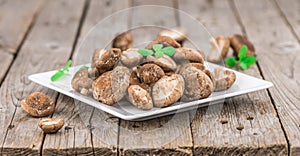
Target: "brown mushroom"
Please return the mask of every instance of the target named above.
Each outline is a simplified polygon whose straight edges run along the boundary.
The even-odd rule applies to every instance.
[[[42,93],[38,92],[35,92],[31,94],[24,99],[20,101],[20,102],[22,109],[32,116],[35,117],[43,117],[51,115],[54,112],[55,108],[54,102],[46,95]]]
[[[175,71],[177,66],[173,59],[170,57],[166,55],[164,55],[161,57],[147,56],[146,61],[152,63],[153,63],[159,66],[166,72]]]
[[[113,48],[109,50],[101,49],[96,49],[96,51],[94,53],[91,66],[92,68],[95,67],[98,69],[99,75],[105,72],[113,69],[117,64],[120,58],[121,52],[121,50],[117,48]]]
[[[206,98],[212,94],[214,88],[212,80],[208,77],[205,73],[193,66],[189,66],[183,70],[182,70],[180,74],[182,75],[185,81],[185,90],[181,100],[186,101],[190,101],[197,100],[201,99]]]
[[[124,32],[120,34],[115,37],[113,41],[112,48],[118,48],[122,50],[123,51],[124,51],[132,47],[133,41],[133,37],[130,33],[126,32]]]
[[[235,34],[231,37],[230,38],[230,44],[234,51],[234,55],[237,56],[238,56],[239,51],[242,46],[245,45],[248,47],[248,53],[247,51],[246,55],[250,55],[254,56],[256,55],[255,52],[255,48],[253,44],[249,41],[247,37],[242,35],[236,34]]]
[[[182,44],[182,43],[186,38],[187,34],[187,30],[185,28],[181,27],[175,27],[177,28],[162,30],[159,34],[159,36],[167,36],[175,40],[179,43]]]
[[[162,77],[165,75],[165,74],[162,68],[161,69],[158,65],[149,63],[150,64],[144,64],[143,66],[139,66],[137,69],[137,76],[140,78],[141,82],[148,84],[149,84],[153,83],[157,81]]]
[[[233,71],[227,70],[226,69],[222,67],[219,67],[215,69],[213,73],[213,76],[215,84],[215,90],[213,91],[220,91],[225,90],[231,87],[234,83],[236,79],[236,75]]]
[[[185,85],[184,80],[182,76],[178,74],[173,74],[170,76],[165,76],[155,83],[152,89],[152,96],[154,104],[157,107],[164,107],[169,106],[174,103],[180,99],[184,92]]]
[[[136,66],[140,64],[143,58],[143,56],[142,55],[138,53],[138,49],[134,48],[130,48],[125,51],[123,51],[121,57],[121,61],[125,66],[130,67]]]
[[[146,47],[146,49],[152,49],[153,45],[156,44],[163,44],[164,47],[171,46],[175,48],[177,48],[181,47],[181,45],[173,39],[167,36],[158,36],[156,39],[149,43]]]
[[[212,50],[207,57],[208,61],[217,63],[222,61],[222,59],[226,57],[229,50],[230,45],[230,41],[228,37],[220,36],[215,37],[217,38],[212,38],[210,42],[211,46],[212,46]]]
[[[93,81],[90,77],[89,79],[89,74],[87,69],[80,69],[80,70],[76,72],[72,79],[71,84],[73,89],[78,92],[84,95],[88,95],[92,93],[92,87]]]
[[[126,94],[127,89],[129,85],[130,77],[130,72],[128,68],[120,66],[117,66],[114,70],[106,72],[94,81],[93,86],[93,95],[94,99],[98,100],[108,105],[112,105],[121,100]]]
[[[203,72],[212,79],[212,74],[211,73],[203,64],[199,63],[188,63],[186,64],[185,64],[181,67],[179,72],[181,72],[187,68],[187,67],[192,66],[202,71]]]
[[[44,133],[55,133],[61,129],[63,127],[64,123],[64,119],[60,118],[48,118],[44,119],[41,119],[38,123],[39,127],[43,130]]]
[[[130,85],[128,89],[128,100],[135,106],[140,109],[147,110],[148,110],[153,108],[153,104],[152,99],[148,91],[141,87],[142,86],[136,85]]]
[[[204,63],[204,59],[201,53],[201,52],[198,51],[191,48],[181,47],[183,48],[178,48],[177,47],[176,52],[173,56],[174,60],[179,63],[184,63],[193,62],[200,63]]]

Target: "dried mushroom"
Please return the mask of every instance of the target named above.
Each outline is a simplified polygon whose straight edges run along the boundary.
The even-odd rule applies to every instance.
[[[173,59],[170,57],[166,55],[161,56],[163,57],[147,56],[146,60],[148,61],[146,62],[150,62],[155,64],[161,67],[165,72],[174,71],[175,71],[177,66]]]
[[[137,68],[137,75],[141,81],[142,82],[148,84],[149,84],[153,83],[157,81],[162,77],[165,75],[165,74],[162,68],[155,64],[150,63],[148,64],[144,64],[144,65]]]
[[[39,127],[43,130],[44,133],[55,133],[61,129],[63,127],[64,123],[64,119],[60,118],[48,118],[44,119],[41,119],[38,123]]]
[[[185,64],[181,67],[179,72],[184,72],[182,71],[186,70],[187,67],[192,66],[200,70],[205,73],[205,74],[211,78],[212,78],[212,74],[211,73],[203,64],[199,63],[189,63]]]
[[[227,70],[221,67],[219,67],[215,69],[213,73],[213,76],[215,84],[215,91],[220,91],[225,90],[231,87],[234,83],[236,79],[236,75],[233,71]]]
[[[38,92],[35,92],[31,94],[24,99],[20,101],[20,102],[22,109],[32,116],[35,117],[43,117],[51,115],[54,112],[55,108],[54,102],[46,95],[42,93]]]
[[[178,74],[173,74],[170,76],[166,76],[162,77],[159,81],[156,82],[152,89],[152,96],[154,104],[157,107],[165,107],[170,105],[174,103],[180,99],[184,92],[185,85],[184,80],[182,76]]]
[[[143,58],[143,56],[138,53],[138,49],[134,48],[130,48],[125,51],[123,51],[121,57],[121,61],[124,65],[128,67],[132,67],[136,66],[140,64]]]
[[[226,57],[229,50],[230,45],[230,41],[228,37],[220,36],[215,37],[217,38],[212,38],[212,41],[211,39],[210,43],[212,47],[212,50],[207,57],[208,61],[213,62],[221,62],[223,58],[225,58]]]
[[[180,73],[183,77],[185,81],[185,90],[181,100],[186,101],[190,101],[202,99],[207,97],[210,96],[213,91],[214,87],[212,80],[202,71],[193,66],[188,66],[188,67],[181,71]]]
[[[126,32],[125,32],[123,33],[122,33],[116,36],[113,41],[112,47],[114,48],[118,48],[122,50],[123,51],[124,51],[132,47],[133,41],[133,37],[130,33]]]
[[[94,53],[91,66],[92,68],[95,67],[98,69],[99,74],[101,74],[105,72],[113,69],[117,64],[120,58],[121,54],[121,50],[117,48],[113,48],[109,50],[101,49],[96,49],[96,51]]]
[[[108,105],[112,105],[121,100],[126,94],[127,89],[129,85],[130,77],[130,72],[128,68],[120,66],[117,66],[116,68],[111,71],[106,72],[94,81],[93,88],[93,95],[94,99],[98,100]]]
[[[182,43],[186,38],[187,34],[187,30],[185,28],[181,27],[176,27],[176,28],[164,30],[159,33],[159,36],[167,36],[175,40],[179,43]]]
[[[248,53],[247,51],[246,55],[250,55],[254,56],[256,55],[255,53],[255,49],[253,44],[249,41],[247,37],[242,35],[236,34],[235,34],[231,37],[230,38],[230,44],[234,51],[234,55],[237,56],[238,56],[240,48],[244,45],[246,45],[248,48]]]
[[[93,81],[90,77],[89,79],[89,74],[87,69],[80,69],[80,70],[76,72],[72,79],[71,84],[73,89],[78,92],[84,95],[88,95],[92,93],[92,87]]]
[[[151,109],[153,108],[153,104],[152,99],[148,91],[140,86],[138,85],[130,85],[128,89],[128,100],[135,106],[140,109],[147,110]]]
[[[177,48],[181,47],[181,45],[173,39],[169,37],[165,36],[158,36],[156,39],[149,43],[146,47],[146,49],[152,49],[153,45],[156,44],[162,44],[164,47],[171,46],[175,48]]]
[[[191,48],[181,47],[183,48],[178,48],[177,47],[176,52],[173,56],[174,60],[179,63],[186,63],[191,62],[200,63],[204,63],[204,59],[201,53],[201,52],[198,51]]]

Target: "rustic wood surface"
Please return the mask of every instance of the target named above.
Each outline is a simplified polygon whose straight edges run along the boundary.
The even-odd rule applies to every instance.
[[[264,155],[268,154],[275,155],[278,153],[283,154],[287,154],[287,143],[286,141],[274,108],[266,91],[260,91],[232,98],[225,101],[223,106],[221,105],[212,106],[208,108],[199,109],[192,123],[192,129],[194,144],[194,154],[199,155],[229,155],[234,152],[237,155]],[[214,36],[218,35],[229,36],[235,33],[242,33],[242,29],[234,15],[234,10],[228,1],[211,2],[207,1],[199,1],[192,3],[192,1],[180,1],[179,5],[179,9],[185,11],[196,18],[203,23]],[[260,78],[262,78],[257,67],[258,66],[253,66],[244,73]],[[230,23],[231,29],[228,25],[223,27],[224,23]],[[226,13],[226,17],[222,16]]]
[[[298,66],[300,58],[299,51],[299,42],[291,29],[290,25],[285,20],[273,1],[263,0],[265,1],[259,1],[260,7],[255,6],[258,1],[252,1],[246,5],[241,1],[236,1],[236,5],[239,9],[241,20],[245,28],[248,35],[253,41],[257,48],[258,59],[262,74],[265,79],[273,82],[275,86],[269,90],[272,99],[283,126],[283,128],[286,133],[290,148],[290,155],[300,155],[300,131],[299,127],[300,113],[299,104],[300,90],[299,79],[300,79]],[[282,6],[286,12],[285,16],[290,18],[291,23],[295,24],[292,11],[296,12],[297,9],[289,8],[286,4]],[[256,11],[261,16],[256,16],[248,12],[255,7]],[[289,3],[289,6],[294,5],[299,6],[300,1],[296,1]],[[253,21],[257,21],[258,25],[253,26]],[[288,14],[286,9],[290,10]],[[296,26],[294,30],[298,30]]]
[[[189,1],[169,0],[164,1],[154,0],[126,0],[122,1],[114,0],[74,0],[42,1],[0,0],[0,118],[1,122],[0,127],[1,155],[296,155],[300,155],[300,130],[299,126],[300,116],[299,101],[300,93],[300,72],[298,68],[300,60],[300,31],[299,16],[300,0],[226,0],[222,1],[210,0]],[[148,25],[153,23],[169,27],[184,25],[190,29],[190,34],[193,38],[193,42],[206,43],[206,37],[197,38],[196,29],[187,19],[175,12],[148,10],[153,15],[146,18],[140,12],[128,12],[113,18],[105,25],[97,28],[97,23],[114,12],[127,8],[142,5],[157,5],[180,9],[186,12],[202,23],[213,36],[220,35],[228,36],[238,33],[247,35],[254,44],[256,48],[258,63],[244,73],[275,83],[273,88],[228,99],[224,101],[224,105],[220,104],[192,111],[141,122],[133,122],[121,120],[63,95],[30,82],[27,77],[31,74],[61,68],[70,57],[77,65],[89,62],[94,48],[98,46],[109,47],[109,42],[116,34],[116,28],[120,31],[130,29],[140,24]],[[37,125],[39,118],[32,118],[21,109],[18,101],[36,90],[48,94],[56,103],[55,113],[49,117],[59,117],[65,119],[65,126],[57,134],[44,134]],[[132,31],[136,41],[135,46],[144,46],[161,29],[155,28],[147,28],[139,30]],[[113,25],[116,20],[123,20],[117,23],[124,23],[117,26]],[[193,46],[192,42],[186,42],[184,46]],[[208,51],[208,47],[203,46],[204,51]]]
[[[18,155],[25,155],[30,154],[35,155],[40,153],[40,149],[43,142],[43,134],[37,126],[38,118],[32,118],[19,107],[19,101],[34,91],[39,91],[48,95],[53,99],[57,98],[57,93],[33,83],[28,80],[28,75],[40,71],[56,69],[64,65],[70,56],[74,40],[75,40],[77,28],[79,24],[80,17],[83,7],[83,1],[67,1],[47,1],[44,8],[38,16],[34,25],[27,39],[21,48],[19,53],[5,79],[0,89],[1,101],[1,134],[2,146],[1,153],[9,155],[17,154]]]

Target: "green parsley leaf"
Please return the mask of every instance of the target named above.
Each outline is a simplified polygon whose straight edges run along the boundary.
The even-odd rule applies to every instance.
[[[59,70],[51,77],[51,81],[55,81],[59,79],[60,77],[64,75],[64,70]]]
[[[69,71],[69,69],[72,63],[72,60],[68,60],[68,61],[65,66],[64,69],[65,71]]]
[[[246,56],[247,50],[248,52],[248,47],[245,45],[243,45],[240,49],[239,51],[238,58],[241,59]]]
[[[151,47],[153,48],[155,52],[157,52],[161,50],[163,46],[162,44],[155,44]]]
[[[226,59],[225,62],[229,67],[234,67],[237,63],[236,59],[234,57],[230,57]]]
[[[153,51],[152,50],[144,49],[139,49],[138,52],[140,54],[143,56],[148,56],[153,54]]]
[[[164,51],[157,51],[156,53],[155,51],[155,56],[158,57],[162,57],[164,53],[162,52]]]
[[[68,61],[63,69],[59,69],[52,77],[51,75],[51,79],[50,77],[51,81],[56,81],[61,77],[64,75],[68,75],[64,72],[68,72],[70,67],[72,63],[71,59],[70,61],[69,59]]]
[[[243,63],[245,62],[240,62],[240,66],[242,70],[246,70],[248,68],[247,64]]]
[[[255,64],[257,60],[256,57],[252,56],[248,55],[250,56],[247,56],[243,57],[240,61],[240,63],[243,63],[247,65],[247,67],[249,67],[254,64]]]
[[[165,55],[172,56],[175,54],[176,50],[176,49],[170,46],[168,47],[166,47],[162,49],[162,51]]]

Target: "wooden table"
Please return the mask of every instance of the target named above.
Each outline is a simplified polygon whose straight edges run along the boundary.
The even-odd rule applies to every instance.
[[[43,1],[31,0],[0,0],[0,103],[0,137],[2,145],[1,155],[137,155],[295,155],[300,155],[300,68],[300,4],[300,0],[198,0],[172,1],[112,0],[47,0]],[[236,32],[247,35],[256,47],[258,63],[244,73],[273,82],[275,86],[271,89],[265,90],[227,99],[220,114],[212,111],[220,105],[209,107],[211,113],[207,114],[208,108],[197,109],[196,115],[191,119],[190,112],[180,113],[175,120],[170,116],[142,122],[131,122],[114,118],[107,114],[89,107],[84,107],[87,112],[92,112],[85,118],[89,121],[83,121],[78,109],[72,99],[63,95],[35,84],[28,80],[27,76],[34,73],[62,68],[68,59],[73,59],[80,42],[91,27],[102,19],[119,10],[145,4],[162,5],[177,8],[188,13],[203,23],[212,34],[229,36]],[[43,134],[37,125],[38,118],[29,117],[20,107],[18,101],[36,90],[48,94],[56,103],[56,109],[52,117],[60,117],[66,120],[65,127],[56,134]],[[158,13],[153,10],[153,16],[141,20],[138,13],[132,13],[129,18],[123,20],[129,26],[138,22],[154,21],[171,23],[175,26],[185,21],[176,14],[168,14]],[[171,120],[176,121],[169,124],[166,129],[152,133],[143,133],[158,128]],[[93,36],[101,43],[101,36]],[[138,38],[148,38],[146,33]],[[175,139],[168,141],[165,136]]]

